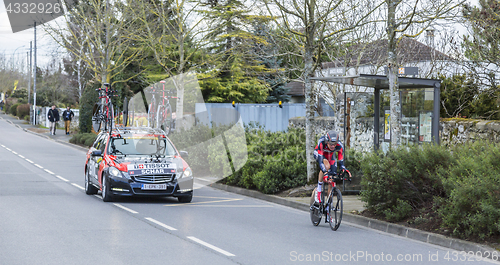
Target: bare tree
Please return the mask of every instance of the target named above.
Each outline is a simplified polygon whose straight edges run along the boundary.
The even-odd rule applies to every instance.
[[[454,19],[459,11],[458,8],[464,1],[460,0],[456,1],[442,0],[424,1],[414,0],[410,1],[394,0],[386,0],[387,8],[387,25],[386,29],[388,38],[388,56],[387,60],[390,95],[390,118],[391,140],[391,147],[396,147],[400,145],[401,141],[401,104],[399,96],[398,70],[399,66],[396,50],[399,42],[405,37],[414,37],[418,36],[435,23],[439,22],[439,20],[444,21]]]
[[[44,28],[53,38],[56,42],[73,54],[74,54],[78,61],[85,63],[92,73],[94,79],[102,83],[109,83],[112,79],[113,83],[126,81],[127,80],[113,80],[127,65],[139,56],[139,49],[130,49],[133,44],[132,37],[138,29],[132,18],[128,13],[129,9],[127,6],[131,3],[105,0],[90,0],[88,1],[81,1],[66,13],[61,23],[57,20],[53,23],[44,24]]]
[[[307,168],[307,180],[314,178],[314,166],[313,155],[315,135],[312,126],[312,120],[314,116],[314,107],[316,98],[313,92],[313,86],[310,78],[313,76],[316,69],[320,63],[319,57],[324,52],[322,44],[325,40],[332,38],[367,23],[366,18],[383,3],[375,4],[364,1],[357,2],[338,0],[339,1],[316,0],[267,0],[265,3],[269,13],[275,20],[281,31],[289,33],[288,37],[288,41],[294,44],[297,52],[303,60],[304,65],[302,71],[301,79],[304,83],[305,89],[306,111],[306,146]],[[365,8],[364,3],[376,8]]]
[[[156,62],[161,66],[165,73],[165,77],[171,77],[179,74],[179,78],[173,79],[177,90],[177,95],[176,114],[177,118],[176,125],[179,128],[183,127],[184,102],[185,102],[183,74],[199,69],[205,62],[201,58],[200,49],[207,43],[203,36],[205,32],[203,16],[199,16],[196,12],[200,5],[199,1],[185,0],[176,0],[156,1],[138,0],[135,5],[131,5],[131,12],[138,18],[138,25],[144,29],[135,36],[135,39],[141,43],[151,51]]]

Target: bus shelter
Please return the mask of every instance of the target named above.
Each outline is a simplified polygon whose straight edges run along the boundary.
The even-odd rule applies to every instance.
[[[423,142],[431,142],[439,144],[439,126],[440,104],[440,86],[441,80],[405,77],[398,77],[400,96],[402,120],[402,128],[406,142],[415,144],[419,144]],[[373,136],[374,148],[379,149],[381,144],[385,142],[390,142],[390,129],[389,124],[390,114],[388,98],[383,97],[381,102],[381,94],[388,94],[389,84],[388,76],[359,74],[361,75],[355,76],[311,77],[311,80],[321,81],[349,85],[368,87],[374,88],[373,101],[374,132]]]

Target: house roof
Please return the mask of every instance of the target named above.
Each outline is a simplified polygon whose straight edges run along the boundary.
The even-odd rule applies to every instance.
[[[361,44],[355,45],[350,48],[351,52],[344,57],[340,58],[338,62],[327,62],[321,64],[323,69],[345,66],[352,67],[358,65],[383,65],[387,64],[387,57],[388,39],[382,39],[366,44]],[[396,50],[399,65],[404,65],[413,62],[429,61],[434,60],[451,60],[451,57],[435,49],[412,38],[405,37],[400,41]]]

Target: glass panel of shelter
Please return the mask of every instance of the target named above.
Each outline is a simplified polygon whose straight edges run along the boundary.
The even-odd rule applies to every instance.
[[[433,106],[433,96],[434,90],[431,88],[423,88],[421,89],[411,89],[401,90],[400,94],[401,102],[401,109],[402,114],[401,121],[402,125],[401,130],[401,143],[404,145],[408,145],[419,144],[423,142],[431,142],[431,126]],[[389,90],[385,89],[380,91],[380,123],[379,140],[380,148],[385,151],[390,147],[390,136],[385,132],[389,132],[388,124],[390,117],[389,113],[390,107]]]

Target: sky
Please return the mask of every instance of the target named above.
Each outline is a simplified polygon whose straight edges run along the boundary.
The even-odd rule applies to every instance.
[[[0,0],[0,54],[5,54],[9,59],[11,56],[15,56],[17,62],[23,58],[25,63],[27,59],[26,51],[29,52],[30,42],[34,40],[34,29],[32,28],[15,33],[12,32],[5,5],[3,0]],[[51,38],[51,37],[44,33],[40,27],[37,27],[37,60],[38,66],[42,66],[48,64],[54,56],[54,49],[60,47]],[[477,4],[478,0],[468,0],[473,4]],[[456,28],[461,32],[465,33],[465,29],[461,28]],[[59,54],[63,53],[62,52],[61,48],[59,48]]]
[[[30,41],[34,41],[34,29],[32,28],[15,33],[12,33],[11,27],[3,0],[0,0],[0,54],[5,54],[8,59],[15,55],[16,61],[24,59],[23,63],[27,61],[27,56],[26,52],[29,52]],[[41,66],[48,63],[52,57],[51,54],[51,50],[58,45],[54,44],[50,36],[49,36],[42,31],[40,27],[37,27],[37,65]]]

